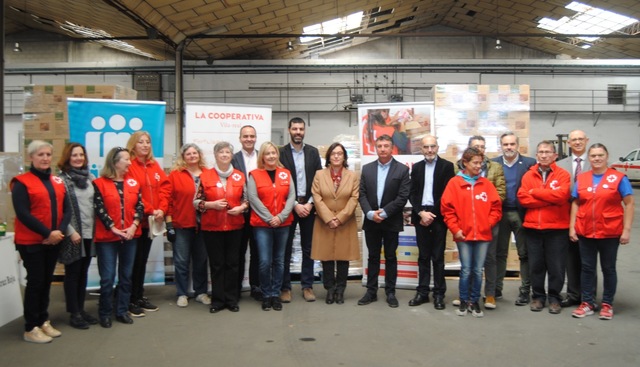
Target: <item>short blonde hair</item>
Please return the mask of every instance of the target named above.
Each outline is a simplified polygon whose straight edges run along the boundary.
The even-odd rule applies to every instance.
[[[274,148],[279,159],[279,150],[277,146],[273,143],[269,141],[267,141],[262,144],[259,150],[257,158],[257,168],[262,169],[264,169],[264,164],[263,160],[266,150],[270,148]],[[278,159],[276,166],[281,168],[284,167],[280,161]]]
[[[142,136],[146,136],[149,140],[151,145],[151,137],[148,131],[139,130],[132,134],[127,143],[126,147],[130,154],[135,156],[135,146]],[[145,158],[146,161],[153,162],[154,160],[153,151],[152,147],[149,152]]]
[[[53,146],[51,143],[41,140],[34,140],[28,145],[27,149],[27,153],[30,157],[31,156],[38,151],[43,148],[50,148],[53,152]]]

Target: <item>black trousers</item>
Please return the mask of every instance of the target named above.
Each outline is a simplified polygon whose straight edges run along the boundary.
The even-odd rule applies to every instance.
[[[143,228],[141,236],[137,240],[137,245],[135,258],[133,266],[132,278],[131,303],[135,303],[143,298],[144,294],[144,282],[146,271],[146,267],[153,240],[148,237],[149,228]]]
[[[417,247],[419,251],[418,262],[418,280],[417,293],[427,296],[430,291],[431,271],[433,264],[434,285],[432,289],[434,296],[444,296],[446,291],[445,270],[445,263],[444,259],[445,255],[447,228],[443,221],[435,219],[431,225],[426,227],[419,224],[415,226]]]
[[[78,313],[84,310],[84,304],[86,295],[87,277],[88,269],[92,259],[90,255],[91,245],[92,239],[83,239],[83,244],[86,256],[70,264],[65,265],[64,288],[67,312],[72,313]]]
[[[349,267],[349,261],[322,261],[323,273],[323,282],[324,288],[330,291],[333,290],[337,293],[344,293],[347,284]]]
[[[235,306],[238,304],[239,294],[237,290],[237,282],[239,271],[240,243],[242,236],[242,229],[228,231],[203,231],[203,235],[206,249],[208,254],[211,275],[212,293],[211,307]]]
[[[239,272],[238,291],[241,292],[245,273],[246,255],[247,249],[249,249],[250,256],[249,267],[249,272],[248,276],[251,289],[258,288],[260,287],[259,276],[259,259],[257,247],[253,233],[253,229],[249,222],[248,216],[245,216],[245,224],[242,230],[242,235],[239,254]]]
[[[56,245],[54,246],[37,244],[35,245],[16,245],[27,273],[26,279],[27,283],[24,293],[23,310],[25,322],[25,331],[30,331],[35,327],[41,326],[45,321],[49,320],[48,308],[50,300],[50,289],[57,260],[60,246]]]
[[[399,242],[399,233],[376,228],[374,229],[365,230],[365,236],[368,253],[367,292],[375,294],[378,288],[378,278],[380,271],[381,252],[384,247],[385,267],[385,294],[395,294],[395,289],[397,277],[397,257],[396,253]]]

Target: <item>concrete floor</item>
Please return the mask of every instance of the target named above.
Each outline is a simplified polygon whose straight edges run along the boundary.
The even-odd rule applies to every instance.
[[[496,310],[485,310],[485,318],[459,317],[450,302],[457,294],[457,279],[448,279],[447,309],[443,311],[434,310],[432,303],[410,308],[407,303],[414,294],[414,290],[398,290],[400,308],[392,309],[382,300],[367,306],[357,306],[357,301],[365,292],[359,281],[349,282],[344,305],[326,305],[323,300],[324,291],[319,283],[315,288],[319,300],[311,304],[303,301],[299,286],[294,287],[294,300],[281,312],[260,310],[260,304],[244,294],[237,314],[226,311],[210,315],[208,307],[192,301],[184,310],[175,306],[174,286],[148,287],[146,294],[161,309],[135,321],[132,326],[115,322],[110,330],[93,325],[89,330],[77,330],[68,326],[68,316],[65,312],[62,285],[53,286],[50,310],[52,324],[64,333],[50,344],[38,345],[22,341],[23,321],[20,317],[0,329],[0,366],[192,366],[199,365],[222,366],[444,366],[601,366],[640,366],[640,291],[640,190],[635,187],[636,211],[631,244],[620,248],[618,262],[618,289],[615,301],[615,318],[605,322],[593,316],[582,319],[573,319],[568,308],[558,315],[531,312],[528,307],[513,306],[520,280],[506,281],[504,295]],[[86,310],[97,316],[97,297],[89,297]]]

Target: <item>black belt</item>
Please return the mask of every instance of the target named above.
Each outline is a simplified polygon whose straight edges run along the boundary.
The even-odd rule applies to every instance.
[[[300,204],[306,204],[308,200],[308,199],[303,196],[298,196],[296,199],[296,201]]]
[[[432,212],[435,210],[435,206],[421,206],[421,209],[425,211]]]

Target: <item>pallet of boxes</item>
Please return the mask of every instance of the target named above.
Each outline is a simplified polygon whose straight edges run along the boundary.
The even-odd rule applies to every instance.
[[[65,144],[69,142],[69,127],[67,103],[67,97],[82,98],[133,100],[137,99],[137,92],[133,89],[117,85],[31,85],[24,88],[23,130],[24,134],[23,153],[23,163],[25,170],[29,169],[31,162],[27,152],[28,145],[34,140],[45,140],[53,145],[52,169],[53,173],[57,173],[56,165],[62,154]],[[63,275],[64,267],[60,264],[53,275]]]

